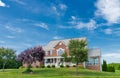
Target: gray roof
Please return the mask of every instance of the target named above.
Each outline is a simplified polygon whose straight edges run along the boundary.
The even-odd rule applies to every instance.
[[[69,39],[57,40],[50,41],[46,46],[43,46],[43,49],[46,51],[54,49],[55,46],[60,42],[64,43],[67,47],[69,44],[69,42],[71,39],[75,40],[79,39],[77,40],[86,40],[86,37],[82,37],[80,38],[73,38]]]

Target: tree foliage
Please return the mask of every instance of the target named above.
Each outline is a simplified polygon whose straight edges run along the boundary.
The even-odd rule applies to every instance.
[[[40,61],[39,62],[43,61],[45,55],[45,51],[43,50],[41,46],[35,46],[37,47],[27,49],[20,53],[18,56],[17,60],[28,65],[29,70],[32,63],[36,63],[36,61]]]
[[[20,63],[16,62],[16,55],[14,50],[12,49],[1,47],[0,50],[0,68],[3,68],[4,71],[4,68],[19,68],[17,67],[21,64]]]
[[[111,63],[107,65],[114,66],[116,70],[120,70],[120,63]]]
[[[114,66],[110,66],[110,64],[107,68],[107,71],[110,72],[115,72],[115,70]]]
[[[88,53],[87,42],[86,40],[70,40],[69,46],[70,54],[70,55],[76,64],[76,72],[77,74],[78,63],[83,63],[81,62],[87,61],[88,57],[87,58],[88,54],[87,56]]]
[[[62,55],[63,58],[64,56],[64,61],[67,62],[71,62],[71,57],[68,57],[67,53],[65,51]]]
[[[78,63],[83,63],[81,62],[87,61],[88,58],[87,57],[88,52],[87,45],[87,41],[85,40],[70,40],[69,46],[70,54],[71,58],[72,56],[72,60],[73,58],[78,66]]]
[[[104,60],[103,59],[102,71],[107,71],[108,70],[106,61]]]

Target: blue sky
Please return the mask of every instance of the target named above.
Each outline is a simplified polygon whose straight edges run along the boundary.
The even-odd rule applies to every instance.
[[[102,55],[102,59],[106,59],[109,63],[114,62],[120,62],[120,0],[0,0],[0,46],[8,47],[14,49],[19,53],[25,49],[28,48],[38,45],[46,45],[50,40],[61,39],[71,38],[82,37],[87,37],[88,41],[88,44],[89,48],[101,48]]]

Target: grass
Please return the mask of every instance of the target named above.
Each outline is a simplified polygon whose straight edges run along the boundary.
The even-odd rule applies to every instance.
[[[78,75],[75,74],[75,68],[37,68],[32,70],[35,72],[32,74],[23,74],[22,72],[26,70],[24,69],[9,69],[5,70],[5,72],[0,71],[0,78],[120,78],[120,70],[115,72],[116,73],[106,72],[98,72],[85,69],[79,69]]]

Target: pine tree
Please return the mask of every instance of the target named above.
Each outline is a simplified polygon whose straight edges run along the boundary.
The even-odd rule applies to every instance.
[[[103,60],[102,71],[107,71],[107,64],[105,60]]]

